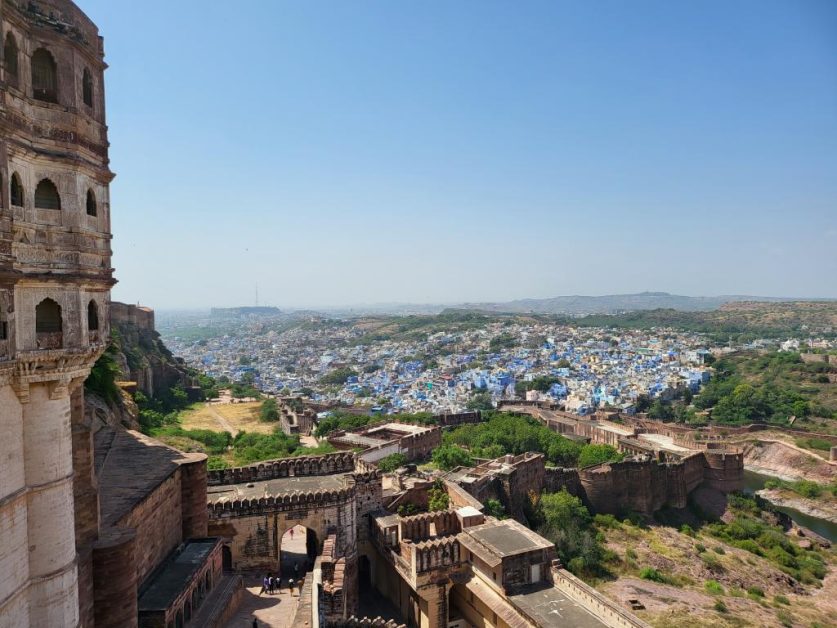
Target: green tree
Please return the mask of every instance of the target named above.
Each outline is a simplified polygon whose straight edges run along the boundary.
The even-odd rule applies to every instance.
[[[432,512],[437,511],[446,510],[449,506],[450,500],[444,483],[440,480],[436,480],[433,487],[428,491],[428,510]]]
[[[564,564],[577,575],[593,575],[601,572],[605,554],[604,549],[599,540],[589,512],[580,499],[563,490],[556,493],[548,493],[541,495],[535,512],[534,518],[538,533],[555,543],[557,553]]]
[[[467,467],[473,466],[473,460],[470,453],[466,450],[458,446],[450,444],[445,444],[435,449],[432,454],[432,462],[439,468],[443,470],[450,470],[460,466]]]
[[[278,405],[275,399],[269,398],[262,402],[260,410],[260,420],[266,422],[271,422],[279,420],[280,416]]]
[[[349,378],[357,375],[357,373],[354,369],[347,367],[342,367],[335,369],[320,378],[320,383],[327,385],[342,385],[346,383]]]
[[[498,519],[503,519],[507,518],[506,512],[504,507],[500,501],[494,498],[488,498],[484,503],[484,513],[489,516],[492,516]]]
[[[467,409],[472,410],[488,411],[493,410],[493,405],[490,393],[486,391],[477,391],[470,398],[466,405]]]
[[[610,445],[598,444],[587,444],[582,447],[578,460],[577,467],[585,467],[606,462],[611,462],[623,460],[623,455]]]
[[[407,463],[407,457],[401,453],[395,453],[381,459],[378,463],[378,469],[382,472],[389,473],[397,469]]]

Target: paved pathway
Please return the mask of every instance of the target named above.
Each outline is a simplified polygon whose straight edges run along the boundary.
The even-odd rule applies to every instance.
[[[298,562],[300,575],[310,577],[310,574],[304,574],[306,555],[306,529],[301,526],[295,526],[293,538],[288,531],[281,541],[282,559],[282,582],[283,586],[277,594],[260,593],[264,574],[249,574],[244,577],[245,592],[238,610],[224,628],[251,628],[254,616],[258,621],[259,628],[290,628],[299,602],[299,587],[295,587],[292,594],[287,587],[288,578],[294,576],[293,565]]]

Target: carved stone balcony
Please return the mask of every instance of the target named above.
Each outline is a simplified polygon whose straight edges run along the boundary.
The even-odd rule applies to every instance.
[[[63,346],[63,332],[57,331],[59,332],[36,332],[36,339],[37,347],[39,350],[50,349],[61,349]]]

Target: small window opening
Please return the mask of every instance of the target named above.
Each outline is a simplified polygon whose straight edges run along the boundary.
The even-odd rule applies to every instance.
[[[86,199],[86,211],[87,215],[92,216],[97,216],[97,204],[95,196],[92,190],[88,188]]]
[[[16,87],[18,83],[18,48],[14,34],[8,33],[5,40],[3,51],[3,55],[6,78],[6,82]]]
[[[83,72],[82,81],[82,89],[83,101],[88,107],[93,107],[93,84],[92,77],[88,69],[86,67]]]
[[[99,329],[99,323],[98,308],[96,302],[93,300],[91,300],[88,305],[88,310],[87,314],[88,320],[88,330],[95,331]]]
[[[10,199],[12,205],[22,207],[24,203],[24,194],[22,185],[18,174],[13,172],[10,182]]]
[[[61,200],[57,189],[54,183],[48,179],[44,179],[39,182],[35,192],[35,207],[43,209],[61,210]]]

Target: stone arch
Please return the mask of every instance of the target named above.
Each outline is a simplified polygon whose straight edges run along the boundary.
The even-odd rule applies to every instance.
[[[10,179],[10,197],[11,205],[23,207],[24,202],[24,190],[18,173],[14,172]]]
[[[51,298],[47,298],[38,303],[35,309],[36,331],[36,340],[38,349],[57,349],[63,347],[63,332],[62,311],[61,306]]]
[[[35,191],[35,207],[41,209],[61,210],[61,200],[56,186],[50,179],[44,178],[38,184]]]
[[[93,217],[97,216],[97,203],[96,199],[95,194],[92,189],[88,189],[86,196],[86,214]]]
[[[85,105],[92,108],[93,106],[93,83],[92,76],[88,68],[84,68],[82,76],[82,98]]]
[[[31,66],[33,98],[46,102],[58,103],[58,86],[57,65],[53,56],[46,48],[39,48],[32,54]]]
[[[19,65],[18,59],[19,57],[19,49],[13,32],[7,32],[4,43],[3,54],[3,58],[5,73],[5,78],[7,83],[15,87],[18,85]]]

